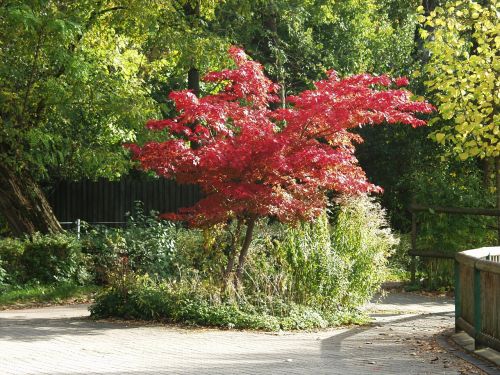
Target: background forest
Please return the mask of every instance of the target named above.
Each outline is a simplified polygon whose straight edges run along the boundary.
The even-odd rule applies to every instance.
[[[494,208],[500,179],[494,177],[499,168],[498,71],[498,5],[496,1],[396,0],[142,0],[112,1],[0,0],[0,222],[5,239],[0,241],[0,287],[9,292],[25,284],[41,288],[54,283],[113,285],[94,307],[94,314],[146,318],[166,317],[170,320],[272,329],[322,326],[354,318],[351,310],[370,297],[383,280],[408,278],[411,222],[410,203],[435,206]],[[384,194],[341,201],[315,223],[290,226],[274,222],[260,223],[245,282],[246,294],[229,297],[220,294],[213,280],[221,269],[228,240],[217,228],[210,231],[191,230],[155,221],[138,206],[124,229],[89,227],[81,242],[62,230],[44,195],[59,181],[104,178],[115,180],[135,171],[124,143],[142,143],[153,136],[143,127],[147,120],[169,117],[176,113],[168,96],[171,91],[188,88],[201,97],[221,89],[200,79],[206,73],[232,66],[226,52],[231,45],[242,47],[251,58],[262,63],[269,78],[281,85],[281,98],[308,89],[331,68],[343,76],[365,72],[409,77],[411,91],[438,107],[427,127],[388,126],[366,127],[355,130],[366,140],[357,147],[356,154],[370,181],[384,189]],[[449,253],[497,243],[497,219],[437,214],[431,210],[417,214],[417,248]],[[422,258],[416,264],[419,287],[450,289],[452,277],[452,262]],[[390,271],[378,275],[376,265],[384,266],[389,257]],[[39,256],[45,250],[51,257]]]

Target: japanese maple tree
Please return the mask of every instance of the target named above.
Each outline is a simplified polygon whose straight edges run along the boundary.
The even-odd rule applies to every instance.
[[[233,236],[225,279],[231,275],[237,255],[235,284],[240,280],[251,240],[255,222],[260,217],[273,216],[283,222],[310,220],[319,215],[327,204],[326,192],[332,190],[350,195],[382,190],[368,182],[354,155],[354,143],[363,141],[358,135],[351,133],[349,129],[368,124],[401,123],[417,126],[425,125],[424,121],[415,117],[415,113],[428,113],[433,110],[431,104],[411,100],[411,93],[400,87],[409,84],[405,77],[393,80],[387,76],[374,76],[363,74],[341,79],[332,71],[328,73],[328,79],[315,83],[315,88],[287,98],[288,108],[269,105],[279,100],[277,94],[279,87],[265,76],[261,65],[249,59],[242,49],[233,47],[228,51],[236,64],[236,69],[210,73],[203,77],[205,81],[220,83],[226,85],[220,92],[199,98],[189,91],[174,91],[169,96],[175,103],[179,115],[173,118],[148,121],[147,127],[154,130],[168,130],[166,139],[162,142],[149,142],[142,146],[128,145],[143,168],[185,184],[198,184],[205,197],[192,207],[183,209],[177,214],[165,214],[164,218],[188,221],[192,226],[201,227],[237,220],[237,228]],[[237,251],[241,231],[246,224],[246,231],[238,256]]]

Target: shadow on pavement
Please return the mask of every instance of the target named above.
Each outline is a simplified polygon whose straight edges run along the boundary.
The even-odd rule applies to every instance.
[[[128,329],[133,329],[137,327],[130,327],[124,324],[114,323],[96,322],[89,319],[75,318],[58,318],[52,319],[32,318],[28,319],[24,318],[4,318],[0,317],[0,340],[19,341],[23,341],[50,340],[51,337],[64,336],[101,335],[105,330]]]

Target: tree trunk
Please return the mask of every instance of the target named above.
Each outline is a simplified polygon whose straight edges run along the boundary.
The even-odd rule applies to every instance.
[[[38,184],[25,174],[20,175],[11,170],[6,165],[0,165],[0,212],[7,222],[9,229],[14,236],[19,236],[25,234],[31,235],[38,231],[44,233],[55,233],[63,230],[53,212],[44,194]]]
[[[251,218],[247,223],[247,228],[243,245],[240,253],[239,258],[238,264],[234,281],[235,286],[236,290],[242,283],[243,271],[250,244],[251,244],[255,222],[255,218]]]
[[[495,168],[495,174],[496,194],[496,208],[500,210],[500,157],[496,157],[494,162]],[[497,217],[497,222],[498,230],[497,228],[498,241],[498,245],[500,245],[500,217]]]
[[[192,90],[194,94],[198,97],[199,97],[200,91],[200,77],[199,70],[192,66],[188,72],[188,89]]]
[[[200,0],[194,1],[189,1],[185,3],[184,8],[184,12],[189,22],[193,25],[195,20],[200,17],[200,10],[201,4]],[[200,74],[198,69],[193,65],[188,72],[188,89],[193,91],[193,92],[198,98],[200,94]]]
[[[485,190],[489,189],[491,185],[491,166],[490,162],[491,160],[487,158],[481,159],[481,160],[483,175],[483,185]]]
[[[223,284],[222,289],[223,293],[225,291],[229,282],[232,271],[234,266],[234,262],[236,257],[236,248],[239,241],[241,229],[242,221],[238,220],[236,229],[234,235],[232,235],[231,243],[230,245],[228,258],[228,262],[223,274],[223,278],[222,280]]]

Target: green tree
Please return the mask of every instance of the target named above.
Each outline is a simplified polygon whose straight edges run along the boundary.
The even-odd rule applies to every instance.
[[[433,93],[438,107],[441,119],[450,121],[433,134],[433,138],[440,143],[451,145],[451,151],[458,155],[462,161],[472,157],[488,158],[500,156],[500,118],[498,112],[500,82],[499,78],[500,64],[498,53],[500,46],[500,27],[498,23],[498,3],[494,1],[484,4],[474,1],[457,1],[448,3],[443,7],[437,7],[426,17],[422,16],[421,20],[424,26],[432,27],[432,31],[420,30],[421,36],[427,39],[424,46],[429,52],[430,58],[424,70],[428,77],[425,83],[429,91]]]
[[[111,1],[88,1],[70,2],[29,0],[2,2],[0,9],[0,141],[0,209],[14,234],[40,232],[56,232],[61,229],[37,182],[45,178],[74,178],[83,176],[94,177],[116,177],[128,170],[129,165],[121,146],[124,141],[135,141],[135,132],[154,111],[154,106],[144,85],[142,75],[146,59],[140,48],[140,40],[124,32],[125,20],[130,21],[130,8]]]
[[[418,4],[418,0],[345,0],[341,1],[323,0],[251,0],[226,0],[215,9],[216,19],[212,27],[215,32],[222,33],[234,44],[241,45],[257,60],[264,64],[269,75],[290,93],[295,93],[310,87],[311,83],[319,79],[327,69],[334,69],[343,74],[353,74],[362,72],[398,74],[411,63]]]
[[[431,135],[433,139],[447,147],[448,153],[457,155],[459,159],[464,161],[471,158],[494,159],[495,163],[497,199],[497,207],[500,208],[500,117],[498,112],[500,100],[500,59],[498,52],[500,45],[500,26],[498,22],[499,2],[495,0],[478,1],[460,0],[446,3],[441,7],[437,7],[426,16],[419,16],[423,27],[419,32],[425,40],[424,47],[428,50],[429,58],[424,70],[427,78],[425,84],[429,92],[433,94],[441,116],[434,120],[441,126]],[[500,217],[498,235],[500,241]]]

